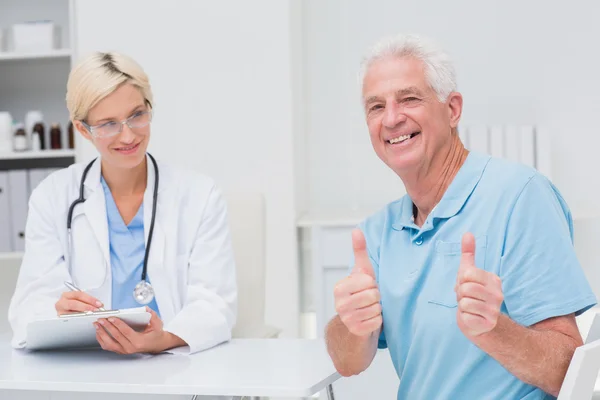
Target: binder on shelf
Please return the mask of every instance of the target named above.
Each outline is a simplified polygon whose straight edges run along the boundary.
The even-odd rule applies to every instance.
[[[519,134],[521,142],[520,146],[521,152],[521,162],[531,167],[535,167],[535,135],[533,126],[522,126],[520,129],[520,134]]]
[[[0,170],[0,243],[0,252],[11,252],[12,250],[11,236],[12,230],[11,226],[9,198],[8,173]]]
[[[28,170],[29,176],[28,198],[30,197],[34,189],[45,179],[53,172],[57,169],[49,168],[37,168]]]
[[[517,126],[510,125],[505,128],[505,137],[506,153],[505,157],[509,160],[517,162],[521,162],[520,147],[521,142],[519,135],[519,130]]]
[[[468,132],[466,128],[461,126],[459,126],[458,129],[459,137],[464,147],[468,149],[469,147]]]
[[[499,158],[503,158],[505,154],[504,137],[504,130],[503,126],[499,125],[495,125],[490,128],[489,135],[490,155]]]
[[[478,125],[472,125],[468,127],[469,145],[469,150],[480,153],[489,154],[488,135],[488,130],[486,126]]]
[[[8,179],[10,210],[11,228],[10,232],[11,236],[12,251],[17,252],[24,251],[25,245],[25,230],[28,208],[29,190],[27,170],[10,170],[8,173]]]

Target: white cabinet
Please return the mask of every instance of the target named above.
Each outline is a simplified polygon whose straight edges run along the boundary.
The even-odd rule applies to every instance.
[[[70,147],[67,133],[69,118],[65,102],[66,85],[71,65],[72,45],[71,18],[71,0],[54,0],[50,2],[43,0],[0,0],[0,29],[4,35],[3,44],[0,48],[0,111],[8,111],[16,123],[24,123],[28,111],[40,111],[43,115],[43,122],[45,126],[44,144],[47,148],[50,142],[49,132],[52,124],[59,124],[62,133],[61,144],[63,149]],[[15,40],[13,29],[14,25],[23,25],[36,26],[35,21],[54,24],[58,38],[57,48],[25,51],[16,49],[14,44]]]
[[[362,219],[371,213],[350,212],[342,217],[332,217],[330,213],[326,218],[304,217],[299,222],[299,227],[302,231],[301,237],[304,242],[299,248],[304,249],[302,267],[311,270],[306,275],[311,280],[304,283],[309,287],[304,291],[306,296],[311,296],[310,301],[304,301],[315,312],[316,320],[316,333],[317,337],[323,337],[325,328],[330,319],[336,315],[334,305],[333,290],[337,282],[349,273],[352,254],[351,231]],[[379,350],[371,366],[360,375],[348,378],[343,378],[334,384],[334,393],[337,400],[392,399],[397,397],[398,378],[387,350]],[[326,394],[322,393],[320,399],[326,399]]]
[[[28,200],[32,188],[43,178],[56,169],[67,167],[75,161],[75,150],[71,148],[68,133],[69,117],[65,102],[66,86],[71,64],[71,45],[73,41],[71,29],[72,4],[71,0],[0,0],[0,110],[4,123],[0,130],[0,221],[3,228],[9,227],[0,234],[0,258],[20,256],[17,252],[23,251],[24,229]],[[39,30],[52,24],[59,38],[55,46],[19,48],[15,45],[16,39],[31,43],[45,37]],[[11,118],[14,124],[22,124],[26,132],[26,140],[21,136],[18,140],[28,148],[23,151],[13,151],[15,125],[11,128]],[[39,150],[32,150],[32,129],[37,122],[42,122],[44,129]],[[53,123],[60,126],[60,145],[58,140],[51,141],[51,130]],[[18,39],[14,34],[14,25],[26,27],[27,34],[22,30]],[[35,110],[43,115],[41,121],[38,113],[28,113]],[[11,178],[2,180],[2,174]],[[50,150],[52,141],[56,147]]]

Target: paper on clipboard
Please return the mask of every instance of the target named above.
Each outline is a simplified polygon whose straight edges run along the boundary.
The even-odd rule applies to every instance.
[[[27,328],[25,348],[31,350],[44,350],[66,348],[84,348],[99,347],[96,337],[96,331],[93,323],[101,318],[115,317],[121,319],[136,331],[142,331],[148,324],[152,315],[143,307],[137,308],[80,313],[64,315],[49,319],[34,321],[28,324]]]

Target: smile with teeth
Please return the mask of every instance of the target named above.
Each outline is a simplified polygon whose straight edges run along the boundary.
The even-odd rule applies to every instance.
[[[408,139],[412,138],[420,133],[421,132],[415,132],[415,133],[404,135],[388,140],[388,143],[393,144],[401,143],[402,142]]]
[[[128,151],[133,149],[137,147],[138,145],[139,144],[135,144],[128,147],[124,147],[118,148],[115,150],[122,151]]]

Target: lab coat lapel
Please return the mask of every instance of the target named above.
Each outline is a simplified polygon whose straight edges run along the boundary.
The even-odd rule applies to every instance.
[[[100,161],[98,158],[94,163],[88,174],[85,183],[86,190],[85,191],[86,200],[83,208],[86,217],[102,250],[106,265],[110,265],[110,259],[109,238],[107,217],[105,195],[100,180],[101,168]]]
[[[165,232],[161,222],[162,209],[165,205],[161,194],[164,183],[159,177],[159,192],[156,209],[156,214],[150,248],[148,263],[148,275],[155,292],[155,298],[163,320],[170,320],[173,310],[173,301],[168,285],[169,278],[165,272],[164,259],[165,255],[166,237]],[[148,182],[144,197],[144,230],[146,247],[148,247],[150,228],[152,219],[154,187],[155,183],[155,173],[154,166],[150,158],[147,156]]]
[[[171,320],[173,311],[173,301],[169,287],[169,277],[165,270],[164,259],[164,253],[166,238],[164,231],[160,223],[156,221],[154,226],[148,262],[148,278],[151,283],[155,293],[155,298],[163,320]],[[144,226],[150,226],[150,217],[148,214],[147,221]],[[146,241],[146,246],[149,244]]]
[[[152,233],[152,240],[150,243],[150,252],[148,256],[148,275],[152,276],[152,270],[151,265],[158,266],[163,266],[165,246],[165,235],[160,222],[160,214],[161,216],[160,205],[161,199],[159,195],[156,207],[156,215],[154,223],[154,229]],[[144,235],[147,248],[150,235],[150,226],[152,222],[152,214],[154,194],[154,186],[156,183],[156,179],[154,171],[154,165],[148,156],[147,157],[148,178],[146,188],[144,195]],[[154,287],[154,280],[152,284]]]
[[[164,232],[159,221],[157,220],[154,225],[152,239],[150,244],[150,248],[148,264],[150,271],[150,265],[162,265],[164,260],[165,238]],[[146,248],[149,244],[148,242],[151,223],[152,195],[146,203],[146,195],[144,201],[144,231]],[[158,211],[157,215],[156,219],[158,219]]]
[[[91,193],[91,194],[84,204],[85,213],[87,218],[99,244],[106,262],[110,260],[109,240],[108,225],[105,198],[102,188],[98,189]]]
[[[144,195],[143,204],[144,202],[144,225],[145,245],[148,247],[149,236],[152,222],[153,204],[155,179],[155,172],[153,163],[147,155],[147,186]],[[160,209],[159,204],[157,204],[156,214],[152,238],[150,245],[150,250],[148,264],[157,263],[161,265],[164,257],[165,236],[159,221]],[[160,195],[157,202],[160,203]]]

